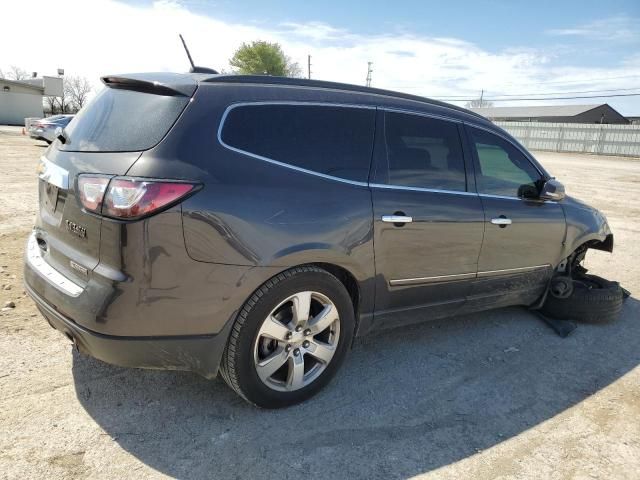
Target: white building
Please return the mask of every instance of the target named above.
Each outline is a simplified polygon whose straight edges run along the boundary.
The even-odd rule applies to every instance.
[[[21,81],[15,81],[0,78],[0,124],[5,125],[25,125],[25,118],[32,117],[43,117],[43,96],[60,96],[62,93],[62,78],[45,76],[41,78],[37,78]]]

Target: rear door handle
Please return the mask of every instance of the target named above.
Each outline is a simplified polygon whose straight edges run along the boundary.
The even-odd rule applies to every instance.
[[[504,227],[512,224],[512,220],[503,216],[499,216],[501,217],[491,219],[491,223],[495,225],[500,225],[498,226]]]
[[[413,221],[412,217],[408,216],[401,215],[397,215],[393,214],[395,215],[383,215],[382,217],[382,221],[384,222],[397,224],[401,224],[410,223]]]

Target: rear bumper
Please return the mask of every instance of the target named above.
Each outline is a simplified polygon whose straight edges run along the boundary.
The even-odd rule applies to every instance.
[[[217,374],[219,363],[225,346],[226,332],[224,331],[216,335],[203,335],[164,337],[126,337],[106,335],[86,329],[60,313],[35,292],[26,282],[25,291],[32,297],[40,311],[52,327],[64,334],[73,341],[79,351],[102,361],[119,366],[155,369],[192,371],[208,378],[214,378]]]

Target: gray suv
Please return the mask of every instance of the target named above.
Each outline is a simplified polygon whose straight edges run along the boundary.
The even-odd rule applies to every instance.
[[[40,166],[39,213],[25,252],[25,287],[49,323],[70,338],[80,351],[115,365],[193,371],[212,379],[219,371],[230,387],[251,403],[270,408],[291,405],[310,397],[332,379],[356,337],[386,327],[512,305],[540,308],[555,279],[567,278],[588,247],[611,251],[614,240],[604,217],[596,210],[563,194],[564,190],[524,148],[503,130],[470,111],[420,97],[345,84],[261,76],[161,73],[103,77],[104,89],[78,114],[43,155]]]

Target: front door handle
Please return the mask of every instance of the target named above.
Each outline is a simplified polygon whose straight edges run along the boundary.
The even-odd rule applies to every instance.
[[[391,215],[384,215],[382,216],[382,220],[383,222],[392,223],[396,224],[396,226],[400,226],[407,223],[411,223],[413,221],[412,217],[399,214],[395,213],[397,214]]]
[[[502,228],[512,224],[512,220],[508,218],[507,218],[503,215],[499,216],[501,217],[491,219],[491,223],[495,225],[499,225]]]

